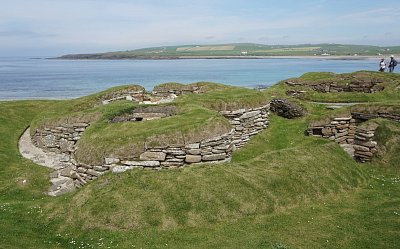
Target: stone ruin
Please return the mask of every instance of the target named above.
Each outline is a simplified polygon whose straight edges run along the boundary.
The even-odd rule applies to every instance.
[[[335,92],[353,92],[372,93],[384,90],[384,88],[381,83],[385,82],[382,77],[374,76],[367,76],[359,73],[356,75],[338,75],[334,77],[327,79],[323,79],[315,81],[311,81],[303,80],[298,78],[285,81],[285,84],[291,87],[301,86],[305,86],[315,91],[324,93]],[[291,96],[300,96],[307,91],[293,90],[288,90],[286,93]]]
[[[176,111],[176,107],[174,106],[148,106],[146,107],[142,107],[136,108],[133,110],[131,112],[116,116],[111,119],[110,120],[111,123],[122,122],[132,122],[145,121],[163,118],[175,115]]]
[[[77,142],[91,124],[90,122],[65,123],[52,127],[45,127],[36,129],[30,138],[29,129],[25,132],[28,140],[32,142],[34,147],[41,150],[42,158],[53,157],[50,165],[54,170],[50,175],[52,185],[47,194],[54,196],[60,195],[74,190],[110,171],[117,173],[136,168],[143,169],[153,169],[157,170],[175,168],[193,164],[206,163],[222,163],[230,161],[233,151],[244,146],[252,137],[269,126],[269,104],[255,108],[243,109],[231,111],[221,111],[220,114],[227,118],[232,127],[229,132],[210,138],[188,143],[160,146],[154,146],[146,145],[145,150],[137,157],[133,156],[129,158],[116,158],[105,154],[101,165],[90,165],[77,161],[75,156]],[[146,106],[139,107],[128,113],[117,116],[109,120],[109,122],[135,122],[161,118],[174,115],[176,106]],[[119,92],[107,95],[107,102],[103,99],[101,103],[105,104],[115,101],[125,99],[144,103],[143,92],[131,91],[119,91]],[[39,156],[26,154],[20,146],[21,154],[39,164],[50,167],[48,163],[43,163]],[[172,91],[167,92],[159,91],[155,94],[158,98],[185,93],[190,91]],[[192,91],[197,91],[195,87]]]
[[[357,160],[363,162],[370,161],[377,152],[377,143],[374,139],[375,130],[380,126],[375,123],[365,123],[366,121],[377,118],[382,118],[397,122],[400,122],[400,116],[399,114],[384,112],[379,112],[372,114],[356,112],[352,112],[350,116],[343,116],[330,118],[324,121],[311,122],[306,132],[311,136],[319,137],[328,139],[337,143],[342,147],[352,156]]]
[[[300,117],[304,115],[304,109],[298,105],[291,102],[285,99],[272,99],[270,103],[270,110],[278,115],[286,118],[291,119],[298,117]]]
[[[191,85],[179,85],[179,87],[167,87],[162,85],[160,86],[156,86],[151,93],[147,93],[143,87],[137,86],[130,88],[118,90],[108,93],[101,97],[101,104],[105,105],[115,101],[121,100],[125,100],[137,102],[141,104],[158,104],[169,103],[173,101],[180,95],[189,94],[199,94],[204,92],[201,86]]]

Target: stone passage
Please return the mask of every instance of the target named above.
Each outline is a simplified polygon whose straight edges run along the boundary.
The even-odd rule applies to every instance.
[[[230,121],[234,128],[230,132],[208,139],[204,139],[197,142],[179,145],[159,147],[147,147],[143,153],[138,157],[122,158],[116,158],[105,155],[103,165],[89,165],[79,162],[75,159],[76,143],[90,124],[91,123],[84,123],[64,124],[54,127],[47,127],[36,130],[31,141],[28,130],[23,139],[33,142],[30,148],[20,148],[21,155],[28,154],[35,149],[41,150],[43,154],[52,159],[50,167],[56,169],[50,175],[53,186],[48,190],[49,195],[59,195],[73,190],[82,186],[88,182],[97,178],[106,172],[110,171],[117,173],[136,168],[145,169],[165,169],[181,167],[186,165],[202,163],[217,163],[230,162],[233,150],[244,146],[251,138],[269,126],[269,104],[256,108],[220,112]],[[138,110],[141,114],[148,113],[162,107],[155,107],[144,107]],[[172,112],[175,110],[168,110]]]

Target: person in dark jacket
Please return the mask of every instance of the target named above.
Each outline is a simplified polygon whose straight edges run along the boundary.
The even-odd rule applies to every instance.
[[[394,55],[391,55],[391,59],[388,66],[389,70],[389,72],[393,72],[395,67],[397,66],[397,62],[394,58]]]

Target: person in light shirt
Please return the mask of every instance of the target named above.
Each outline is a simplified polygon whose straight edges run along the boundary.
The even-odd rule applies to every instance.
[[[384,58],[382,58],[379,64],[379,70],[380,72],[384,72],[386,68],[386,64],[384,60]]]

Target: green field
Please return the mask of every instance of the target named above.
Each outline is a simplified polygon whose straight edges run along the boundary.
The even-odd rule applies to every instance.
[[[156,47],[122,51],[91,54],[75,54],[65,55],[59,58],[66,59],[168,59],[192,57],[227,57],[232,56],[237,57],[244,56],[248,57],[255,56],[311,56],[327,54],[335,56],[372,56],[396,54],[400,54],[400,46],[385,47],[362,45],[325,44],[282,45],[270,45],[246,43],[235,43],[231,44],[192,45],[190,45]]]
[[[125,101],[93,108],[94,104],[101,94],[74,100],[52,101],[22,101],[0,102],[0,218],[0,248],[275,248],[400,248],[400,124],[385,120],[377,120],[380,126],[376,133],[381,153],[369,163],[357,163],[335,143],[328,140],[305,136],[304,132],[311,121],[325,118],[347,110],[330,110],[319,104],[312,103],[307,99],[288,99],[303,106],[308,111],[304,117],[290,120],[271,114],[270,127],[254,137],[245,147],[234,152],[232,162],[227,164],[192,166],[179,169],[158,171],[134,170],[118,174],[109,173],[74,192],[58,197],[49,197],[45,193],[49,185],[48,178],[49,170],[22,158],[18,151],[17,142],[24,129],[30,125],[39,126],[44,122],[54,122],[68,115],[86,115],[100,123],[92,132],[104,133],[109,126],[102,121],[107,118],[135,107]],[[174,103],[181,111],[181,127],[189,126],[194,120],[190,116],[191,111],[200,112],[199,124],[212,123],[219,120],[212,110],[234,109],[243,106],[257,105],[277,96],[285,96],[286,86],[282,83],[264,91],[260,91],[210,84],[210,92],[200,95],[183,95]],[[399,108],[399,91],[389,88],[382,92],[368,95],[368,109],[387,107]],[[337,93],[335,99],[352,101],[352,95]],[[162,131],[161,127],[149,126],[141,129],[157,130]],[[313,80],[321,80],[322,75],[313,75]],[[104,140],[90,146],[102,146]],[[398,80],[400,75],[388,75]],[[118,128],[110,134],[118,135]]]

